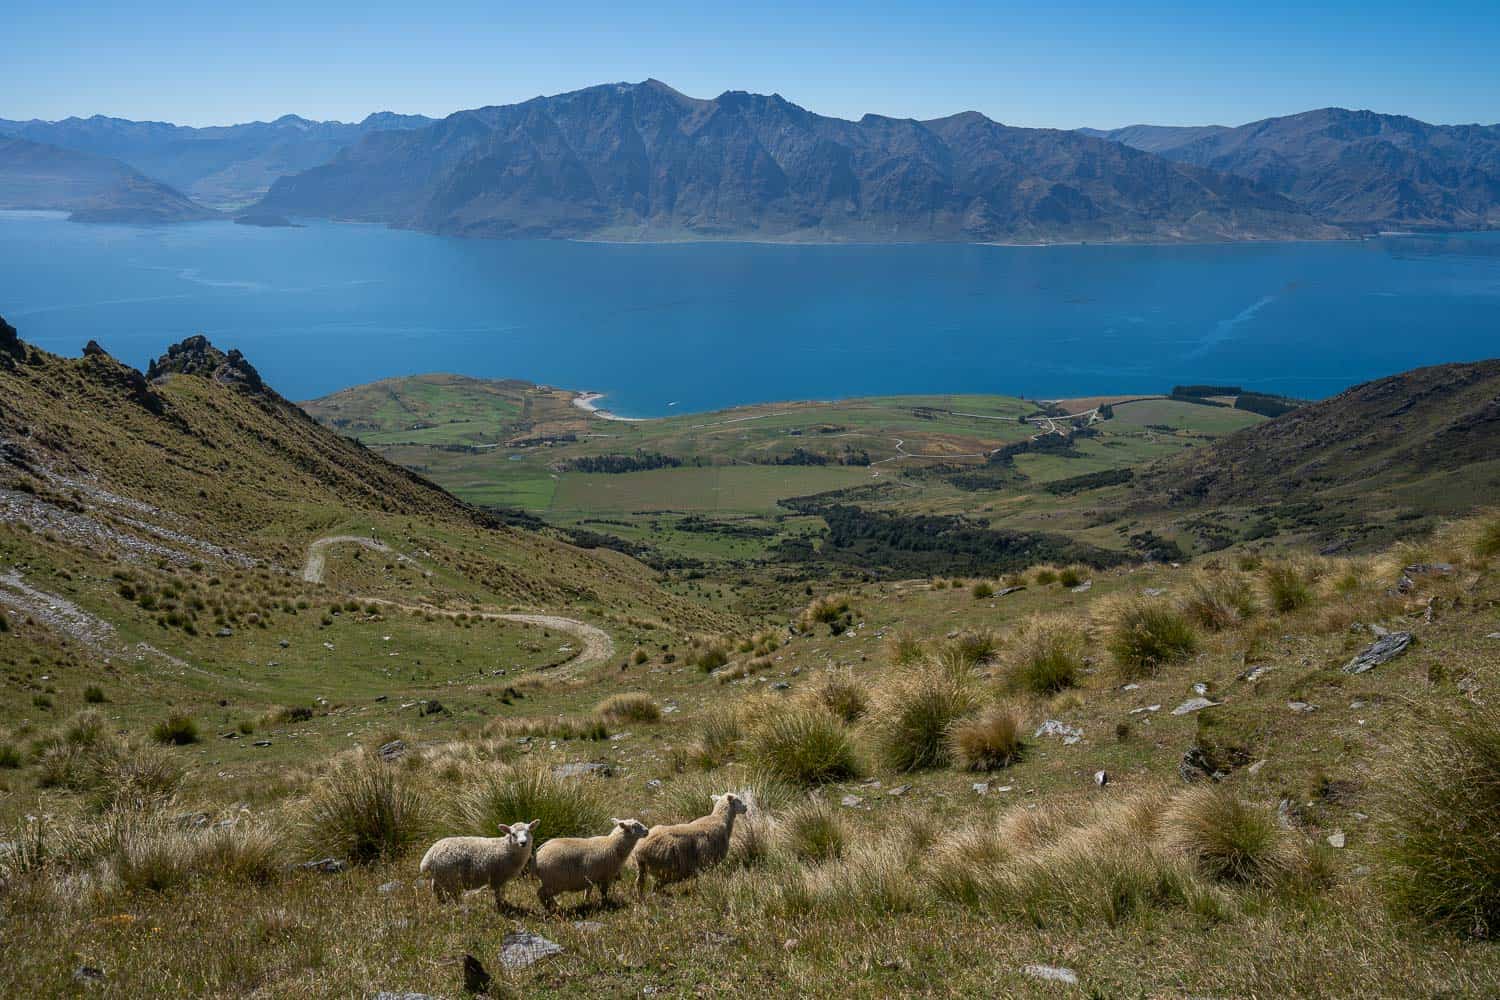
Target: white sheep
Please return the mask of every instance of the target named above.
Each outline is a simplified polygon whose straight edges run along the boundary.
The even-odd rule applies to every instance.
[[[718,863],[727,855],[736,817],[749,811],[746,803],[737,795],[728,792],[712,796],[713,808],[709,814],[687,823],[654,826],[636,848],[634,854],[637,866],[637,896],[644,896],[648,875],[654,878],[657,887],[694,877],[701,871]]]
[[[504,885],[526,866],[531,858],[534,831],[540,820],[534,820],[529,823],[500,824],[498,837],[448,837],[435,842],[425,854],[418,871],[433,878],[433,890],[439,900],[452,900],[464,891],[489,886],[493,891],[497,910],[503,910]]]
[[[533,856],[529,870],[538,880],[538,899],[546,910],[554,909],[554,899],[559,893],[581,891],[586,895],[597,886],[601,900],[607,902],[610,887],[617,878],[637,843],[649,834],[647,828],[638,819],[611,819],[614,827],[609,834],[588,838],[555,838],[542,845]]]

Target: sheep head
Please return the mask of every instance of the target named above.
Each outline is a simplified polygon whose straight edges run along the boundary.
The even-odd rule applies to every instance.
[[[648,835],[649,831],[647,827],[635,818],[626,819],[612,818],[612,823],[621,830],[626,838],[632,840],[639,840]]]
[[[532,842],[534,829],[539,825],[540,820],[533,820],[528,823],[524,822],[512,824],[498,824],[498,831],[500,836],[505,837],[518,847],[524,847]]]
[[[720,795],[711,796],[716,812],[722,806],[732,815],[742,815],[748,812],[748,806],[742,798],[732,792],[727,792]]]

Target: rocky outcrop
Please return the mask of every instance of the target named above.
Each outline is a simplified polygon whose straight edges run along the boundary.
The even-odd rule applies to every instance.
[[[26,348],[24,344],[19,338],[17,330],[0,316],[0,365],[13,365],[17,362],[24,361],[26,354]]]
[[[145,377],[139,370],[124,364],[111,356],[93,339],[86,344],[83,353],[83,361],[92,379],[98,383],[116,388],[130,401],[157,415],[162,415],[166,409],[165,400],[152,390]]]
[[[172,375],[194,375],[256,395],[269,392],[260,375],[238,350],[220,351],[201,334],[192,336],[177,344],[170,346],[165,354],[151,363],[145,377],[154,382]]]

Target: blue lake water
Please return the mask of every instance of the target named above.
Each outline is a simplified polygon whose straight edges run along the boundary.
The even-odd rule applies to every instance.
[[[296,229],[261,229],[218,222],[158,228],[74,225],[53,214],[0,213],[0,311],[28,340],[56,353],[76,354],[90,338],[139,367],[174,341],[201,331],[223,348],[239,347],[281,393],[298,400],[381,377],[431,371],[518,378],[608,393],[607,407],[628,415],[659,415],[758,401],[922,392],[994,392],[1038,397],[1163,390],[1178,382],[1224,382],[1307,397],[1325,397],[1353,383],[1420,365],[1500,355],[1500,233],[1336,243],[1012,248],[968,245],[794,246],[735,244],[636,245],[458,240],[368,226],[315,223]]]

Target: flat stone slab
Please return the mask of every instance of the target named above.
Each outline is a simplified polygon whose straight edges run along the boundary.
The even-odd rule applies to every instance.
[[[1078,984],[1078,978],[1075,972],[1069,968],[1037,964],[1024,966],[1021,970],[1022,974],[1035,979],[1072,984]]]
[[[1171,711],[1172,715],[1179,716],[1193,713],[1208,708],[1218,706],[1222,702],[1215,702],[1205,697],[1200,696],[1186,700]]]
[[[520,969],[563,951],[563,947],[550,940],[527,931],[520,931],[507,934],[503,940],[499,960],[502,965],[509,969]]]
[[[1390,661],[1406,652],[1414,638],[1410,632],[1391,632],[1382,636],[1359,653],[1343,667],[1343,672],[1350,674],[1360,674]]]

